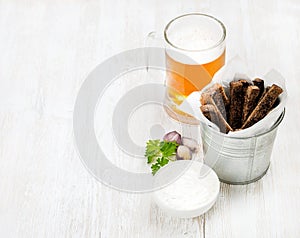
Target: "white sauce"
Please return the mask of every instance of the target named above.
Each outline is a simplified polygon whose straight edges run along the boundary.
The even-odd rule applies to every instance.
[[[169,209],[185,211],[186,210],[194,210],[206,206],[210,203],[214,201],[219,191],[219,182],[215,175],[210,171],[206,171],[205,176],[199,176],[200,168],[196,169],[192,165],[183,175],[174,182],[167,186],[156,192],[156,196],[163,207],[168,207]]]

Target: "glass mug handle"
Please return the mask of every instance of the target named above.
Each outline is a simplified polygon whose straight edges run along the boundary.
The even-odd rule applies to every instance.
[[[162,36],[155,31],[154,31],[147,33],[147,36],[145,40],[145,46],[146,50],[145,54],[146,60],[147,67],[146,65],[147,72],[149,72],[149,68],[151,67],[153,60],[159,60],[161,64],[158,65],[164,65],[165,59],[165,54],[158,54],[160,55],[155,54],[151,54],[151,48],[162,48],[163,50],[164,46],[165,48]],[[165,51],[161,51],[162,53]],[[157,65],[157,63],[153,65]]]

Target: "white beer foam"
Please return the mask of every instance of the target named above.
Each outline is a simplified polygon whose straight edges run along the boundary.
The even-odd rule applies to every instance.
[[[167,45],[167,52],[170,57],[179,62],[189,64],[203,64],[211,62],[220,56],[224,52],[225,46],[225,42],[222,40],[224,36],[224,32],[221,24],[216,24],[216,21],[212,19],[210,20],[205,19],[205,22],[201,17],[196,21],[187,18],[187,19],[172,23],[169,27],[167,31],[167,37],[170,44]],[[182,56],[185,55],[186,57]]]

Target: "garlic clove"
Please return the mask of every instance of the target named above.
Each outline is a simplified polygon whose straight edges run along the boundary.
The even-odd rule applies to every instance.
[[[182,137],[181,142],[183,143],[181,144],[189,148],[193,153],[197,153],[199,150],[199,145],[196,140],[195,140],[191,138],[186,137]]]
[[[168,142],[174,141],[178,144],[180,145],[181,143],[181,135],[176,131],[172,131],[168,133],[163,137],[164,142],[165,141],[170,141]]]
[[[178,161],[179,160],[190,160],[192,157],[192,153],[188,147],[183,145],[179,145],[181,146],[178,146],[176,156]]]

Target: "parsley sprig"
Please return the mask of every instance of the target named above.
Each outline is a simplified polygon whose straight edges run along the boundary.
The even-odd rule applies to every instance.
[[[167,141],[153,140],[149,140],[147,143],[146,147],[145,156],[146,156],[148,160],[148,164],[151,164],[152,173],[153,175],[162,167],[167,164],[168,164],[169,160],[173,160],[172,159],[176,154],[177,147],[180,146],[174,141],[171,142]]]

